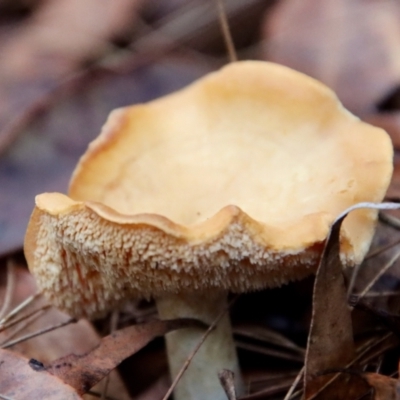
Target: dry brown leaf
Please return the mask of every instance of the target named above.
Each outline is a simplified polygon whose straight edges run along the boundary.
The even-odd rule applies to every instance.
[[[313,297],[313,309],[311,326],[308,341],[305,366],[305,399],[310,398],[318,393],[331,378],[333,375],[319,376],[327,371],[345,368],[354,356],[355,352],[351,316],[347,303],[347,293],[339,254],[340,250],[339,238],[341,225],[344,220],[343,216],[333,224],[316,274]],[[339,388],[344,388],[343,381],[332,390],[330,385],[323,393],[320,398],[326,400],[338,398],[351,398],[344,396],[348,395],[348,387],[342,393]]]
[[[159,321],[154,321],[132,326],[116,331],[110,335],[102,339],[99,346],[89,353],[81,356],[72,354],[57,360],[48,366],[43,368],[54,375],[57,376],[64,382],[75,388],[79,394],[84,394],[93,386],[107,375],[126,358],[135,353],[156,337],[161,336],[172,330],[189,327],[206,327],[199,321],[191,319],[175,319],[177,320]]]
[[[8,398],[22,400],[40,399],[53,400],[74,400],[81,399],[75,389],[65,383],[57,377],[45,371],[39,371],[33,368],[34,364],[30,363],[28,359],[11,351],[0,349],[0,395]]]
[[[102,339],[98,347],[86,354],[81,356],[73,354],[58,359],[46,367],[42,362],[34,359],[29,360],[24,357],[5,350],[0,350],[0,386],[2,395],[18,399],[77,399],[89,390],[125,359],[142,348],[151,340],[172,330],[193,326],[204,326],[200,321],[189,319],[180,319],[167,321],[154,321],[121,329]]]
[[[390,377],[375,373],[363,373],[362,376],[374,390],[374,400],[400,400],[400,384],[399,380]]]
[[[2,49],[3,61],[0,67],[1,83],[9,80],[16,81],[37,78],[48,80],[50,78],[58,78],[80,67],[81,63],[99,56],[109,47],[110,40],[121,34],[128,29],[132,29],[134,14],[138,7],[140,0],[115,0],[111,2],[99,2],[95,0],[87,0],[83,2],[79,0],[46,0],[26,25],[22,27],[18,33],[10,39]]]
[[[340,258],[340,244],[339,239],[341,224],[349,212],[361,208],[370,208],[380,210],[396,210],[400,208],[400,204],[392,203],[375,204],[371,203],[359,203],[344,211],[336,220],[332,226],[331,231],[326,243],[317,272],[314,285],[312,321],[308,341],[305,366],[305,399],[322,399],[326,400],[343,399],[357,399],[366,392],[360,379],[353,374],[343,373],[337,371],[343,371],[350,366],[357,367],[354,362],[355,348],[353,340],[353,330],[350,311],[347,305],[347,296]]]
[[[79,322],[45,334],[13,346],[12,350],[21,354],[29,359],[33,358],[38,359],[45,364],[47,364],[54,360],[71,353],[82,354],[87,353],[99,344],[100,339],[93,327],[87,320],[80,320]],[[26,268],[16,265],[14,271],[16,284],[13,293],[10,310],[36,292],[36,286],[33,277]],[[22,330],[17,337],[40,330],[44,327],[55,325],[68,319],[67,315],[55,309],[50,309],[36,320]],[[130,399],[129,394],[116,370],[111,372],[107,392],[110,397],[118,397],[119,400],[126,400]],[[33,310],[38,309],[45,304],[44,299],[39,299],[33,304],[18,315],[25,314]],[[10,333],[14,328],[0,332],[0,343],[6,340]],[[4,296],[5,286],[0,286],[0,305]],[[5,269],[0,269],[0,282],[4,282]],[[100,393],[102,388],[101,384],[93,389]],[[84,399],[96,399],[90,395],[85,395]]]
[[[94,0],[47,0],[29,20],[5,40],[0,43],[1,62],[0,67],[0,152],[6,148],[13,139],[16,127],[21,123],[25,114],[36,111],[42,107],[41,98],[51,92],[65,79],[71,76],[80,70],[85,62],[93,60],[98,57],[109,49],[111,40],[132,28],[135,13],[141,0],[117,0],[102,2]]]
[[[272,61],[278,62],[308,74],[324,82],[334,90],[347,108],[360,115],[371,112],[376,104],[400,82],[400,5],[397,0],[366,1],[362,0],[283,0],[278,2],[275,12],[267,15],[264,27],[265,48],[263,56]]]

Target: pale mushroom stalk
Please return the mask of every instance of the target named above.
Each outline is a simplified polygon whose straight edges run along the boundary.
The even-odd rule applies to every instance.
[[[221,400],[226,400],[226,395],[218,379],[218,372],[225,368],[234,372],[236,389],[238,394],[242,393],[243,386],[241,380],[240,371],[233,338],[229,314],[225,313],[214,330],[209,335],[192,360],[190,365],[183,375],[174,391],[174,400],[202,400],[206,399]],[[221,291],[203,293],[169,295],[156,299],[158,311],[161,319],[181,318],[187,316],[198,319],[210,325],[227,305],[227,292]],[[179,372],[189,355],[199,342],[204,334],[204,330],[188,328],[166,334],[166,341],[171,378],[173,379]]]

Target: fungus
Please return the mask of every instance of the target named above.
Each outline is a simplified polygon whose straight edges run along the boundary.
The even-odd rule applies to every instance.
[[[225,305],[228,291],[239,293],[280,285],[315,272],[331,223],[341,211],[358,202],[380,202],[389,184],[392,171],[392,145],[386,133],[361,121],[344,109],[332,91],[320,83],[300,73],[272,63],[249,61],[233,63],[178,92],[148,103],[124,108],[112,112],[99,137],[93,142],[76,167],[70,184],[69,197],[54,192],[39,195],[26,233],[25,252],[29,265],[41,290],[50,302],[74,316],[98,317],[129,297],[155,297],[161,318],[194,317],[210,323]],[[224,399],[225,395],[218,381],[217,372],[223,368],[239,371],[228,317],[225,317],[203,345],[176,389],[175,399]],[[345,267],[360,263],[369,247],[376,220],[376,210],[355,210],[345,220],[341,234],[341,258]],[[167,334],[167,347],[172,375],[176,374],[202,333],[193,328]]]

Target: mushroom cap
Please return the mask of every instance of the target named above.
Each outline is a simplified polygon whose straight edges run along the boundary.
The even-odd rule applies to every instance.
[[[385,131],[362,122],[343,108],[333,92],[318,81],[282,66],[264,62],[249,61],[233,63],[197,81],[183,90],[148,103],[119,109],[112,112],[99,137],[92,142],[73,173],[68,197],[57,193],[46,193],[38,196],[25,238],[25,253],[31,270],[37,278],[39,287],[52,303],[76,316],[97,317],[129,296],[156,296],[187,291],[216,289],[240,292],[275,286],[314,272],[331,225],[338,214],[355,203],[381,201],[391,180],[393,151],[391,142]],[[345,266],[360,263],[370,245],[376,220],[376,211],[364,209],[352,212],[344,221],[341,237],[341,256]]]

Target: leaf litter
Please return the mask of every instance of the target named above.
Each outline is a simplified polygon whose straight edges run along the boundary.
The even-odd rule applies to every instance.
[[[383,210],[398,209],[400,205],[395,203],[384,203],[379,205],[364,203],[360,203],[345,211],[335,222],[332,226],[330,234],[327,240],[315,280],[313,299],[313,313],[308,342],[305,364],[305,374],[304,378],[305,384],[305,399],[309,400],[321,398],[326,400],[339,398],[356,399],[365,394],[366,390],[364,385],[360,385],[360,378],[355,374],[345,373],[348,367],[357,367],[356,349],[353,337],[353,327],[350,309],[347,300],[347,290],[340,257],[340,242],[339,238],[341,224],[349,212],[362,207],[374,208]],[[370,289],[377,279],[376,276],[366,288],[365,292]],[[394,261],[381,268],[384,272],[392,265]]]
[[[177,329],[194,326],[205,326],[196,320],[182,319],[166,321],[154,321],[121,329],[103,338],[95,349],[84,355],[78,355],[72,354],[53,361],[48,365],[44,365],[41,361],[34,359],[29,360],[3,349],[0,352],[0,382],[1,394],[21,399],[35,398],[58,399],[56,398],[75,399],[87,392],[97,383],[111,372],[119,364],[125,359],[139,350],[155,337],[163,335],[168,332]],[[29,385],[23,384],[30,381]]]
[[[70,353],[83,354],[88,352],[99,344],[100,338],[88,321],[83,320],[24,341],[20,341],[22,336],[30,337],[32,333],[42,332],[46,326],[51,328],[70,319],[67,315],[49,306],[39,294],[31,294],[37,292],[34,280],[27,270],[19,264],[14,262],[14,272],[17,277],[10,308],[7,314],[0,322],[0,343],[6,343],[16,339],[18,343],[13,345],[11,349],[29,359],[31,358],[38,359],[45,364]],[[130,397],[117,371],[112,371],[108,392],[111,397],[117,397],[121,400],[128,400]],[[4,294],[4,288],[0,286],[0,300]],[[5,270],[0,268],[0,283]],[[94,399],[93,396],[85,395],[85,400]],[[101,393],[101,387],[97,387],[93,389]]]

